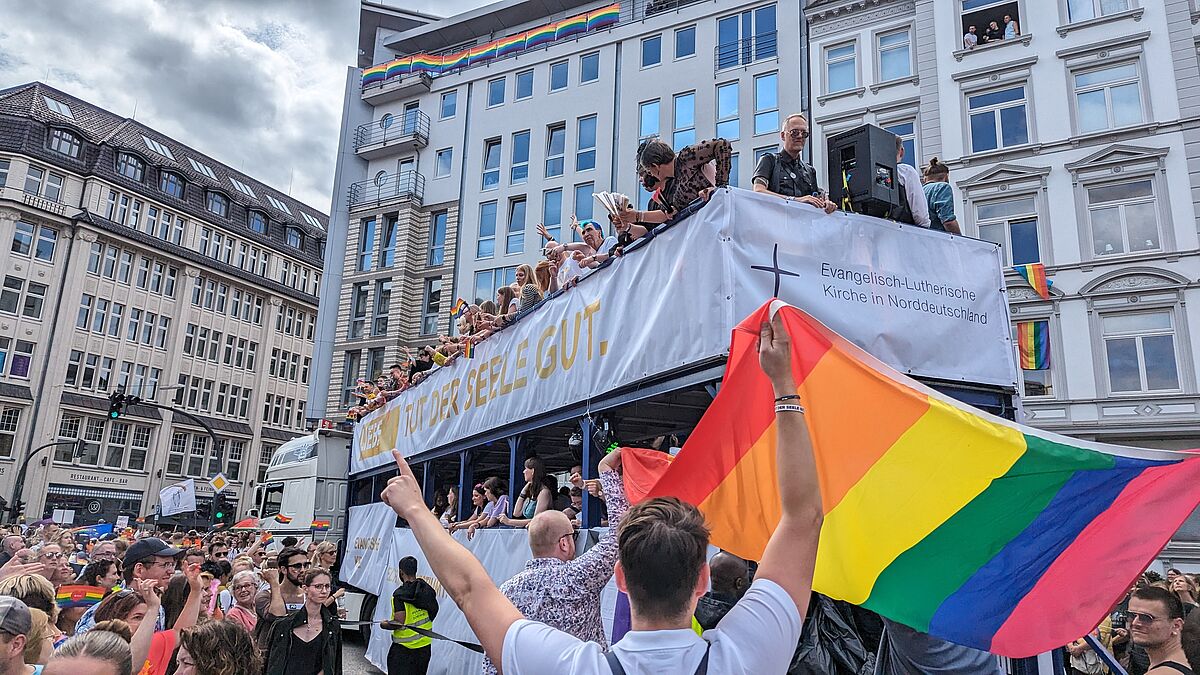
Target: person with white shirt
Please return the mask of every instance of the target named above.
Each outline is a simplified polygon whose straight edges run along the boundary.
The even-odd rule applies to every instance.
[[[913,218],[913,223],[921,227],[929,228],[931,223],[927,199],[926,199],[920,172],[913,166],[903,162],[905,152],[902,140],[898,135],[896,139],[897,153],[897,173]]]
[[[789,338],[778,315],[760,333],[759,358],[776,394],[777,472],[781,502],[781,518],[762,555],[755,581],[737,605],[703,638],[690,629],[697,602],[708,589],[709,574],[705,559],[709,533],[699,509],[674,498],[652,498],[632,507],[619,527],[616,584],[629,595],[632,629],[606,654],[597,643],[584,641],[540,623],[528,621],[498,589],[478,560],[442,528],[425,504],[419,483],[398,450],[392,452],[399,471],[382,493],[382,500],[407,520],[435,576],[463,612],[489,658],[500,665],[504,675],[667,675],[706,672],[723,675],[783,675],[790,664],[810,599],[820,529],[823,521],[820,488],[803,407],[789,400],[796,397]]]

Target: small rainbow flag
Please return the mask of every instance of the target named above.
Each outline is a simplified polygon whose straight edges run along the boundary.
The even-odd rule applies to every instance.
[[[265,531],[261,536],[261,541],[264,543],[268,542],[274,539],[273,534],[269,531]]]
[[[555,39],[562,39],[571,35],[586,32],[587,28],[587,15],[583,14],[569,18],[559,22],[555,26]]]
[[[404,75],[410,73],[411,63],[411,58],[404,58],[391,61],[387,64],[387,77],[390,78]]]
[[[462,298],[458,298],[456,302],[451,309],[451,319],[457,319],[465,314],[469,306],[467,302]]]
[[[331,528],[331,521],[327,520],[313,520],[311,525],[312,529],[317,530],[327,530]]]
[[[517,34],[497,41],[497,56],[504,57],[522,50],[525,48],[525,43],[526,33],[522,32]]]
[[[527,49],[555,40],[556,25],[550,24],[526,32],[526,36],[525,45]]]
[[[1047,300],[1050,298],[1050,289],[1053,284],[1052,280],[1047,278],[1044,264],[1039,262],[1015,266],[1012,269],[1018,273],[1038,294],[1042,299]]]
[[[469,63],[469,52],[466,50],[451,54],[443,55],[443,60],[441,70],[444,73],[456,68],[466,67]]]
[[[587,30],[594,30],[618,23],[620,16],[620,3],[615,3],[607,7],[590,12],[587,16]]]
[[[1024,370],[1044,370],[1050,368],[1050,355],[1048,321],[1044,320],[1038,321],[1018,322],[1016,329],[1020,360],[1020,367]]]
[[[55,600],[57,606],[61,609],[80,607],[89,607],[97,604],[105,597],[106,589],[102,587],[83,585],[64,585],[59,587]]]
[[[281,514],[277,514],[273,517],[276,521],[282,524],[290,524],[294,518],[286,516]]]
[[[462,352],[465,358],[471,359],[473,357],[475,346],[473,342],[468,341],[464,343]]]
[[[364,86],[382,81],[387,77],[388,64],[381,64],[363,70],[362,83]]]
[[[497,41],[493,41],[471,48],[468,52],[469,63],[474,64],[493,59],[497,56]]]

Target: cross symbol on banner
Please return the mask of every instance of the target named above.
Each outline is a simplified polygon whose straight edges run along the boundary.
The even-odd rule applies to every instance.
[[[774,274],[774,286],[773,297],[779,297],[781,281],[781,277],[786,276],[799,277],[800,274],[783,269],[779,266],[778,253],[779,246],[777,242],[773,247],[773,257],[772,266],[761,266],[755,265],[751,266],[752,270],[766,271]]]

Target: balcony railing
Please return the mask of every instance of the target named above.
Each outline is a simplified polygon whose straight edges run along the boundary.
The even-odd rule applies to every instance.
[[[409,110],[398,116],[385,115],[383,119],[361,125],[355,129],[355,149],[360,155],[385,148],[389,150],[398,145],[404,146],[411,144],[414,149],[424,148],[428,142],[430,127],[430,117],[420,110]]]
[[[65,215],[66,207],[59,202],[44,198],[35,194],[23,192],[22,197],[23,202],[27,205],[59,215]]]
[[[396,174],[380,176],[373,180],[361,181],[350,186],[348,197],[348,207],[353,210],[401,202],[412,202],[418,206],[422,203],[425,184],[424,175],[412,170],[406,170]]]
[[[772,31],[758,34],[752,37],[718,44],[714,49],[714,57],[715,71],[719,72],[724,69],[748,65],[757,61],[777,57],[776,31]]]

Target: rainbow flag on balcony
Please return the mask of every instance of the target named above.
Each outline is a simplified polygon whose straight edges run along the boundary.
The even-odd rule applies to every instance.
[[[517,34],[497,41],[497,57],[504,57],[522,50],[525,48],[526,33],[522,32]]]
[[[586,14],[582,14],[561,21],[555,24],[555,39],[562,39],[569,36],[581,33],[586,32],[588,23]]]
[[[1016,329],[1020,361],[1020,367],[1024,370],[1042,370],[1050,368],[1050,353],[1048,321],[1040,320],[1038,321],[1018,322]]]
[[[391,63],[385,63],[368,68],[363,70],[362,83],[365,86],[385,80],[388,75],[388,68]]]
[[[387,78],[397,77],[409,74],[411,67],[411,58],[409,57],[395,60],[387,64]]]
[[[411,73],[427,72],[433,74],[437,74],[440,70],[442,63],[442,57],[426,54],[419,54],[412,57],[411,68]]]
[[[587,30],[590,31],[609,26],[619,22],[620,14],[620,3],[615,3],[607,7],[591,12],[587,16]]]
[[[469,63],[468,50],[465,50],[452,54],[443,55],[443,60],[441,68],[442,73],[458,68],[466,67]]]
[[[493,41],[471,48],[468,53],[469,63],[474,64],[490,60],[495,58],[497,53],[497,42]]]
[[[527,49],[553,41],[555,39],[556,25],[549,24],[526,32],[525,45]]]

